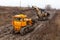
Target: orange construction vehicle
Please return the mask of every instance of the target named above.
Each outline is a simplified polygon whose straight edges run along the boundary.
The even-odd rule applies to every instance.
[[[17,15],[13,16],[13,22],[12,20],[13,29],[15,33],[20,32],[21,34],[22,35],[30,29],[30,30],[32,29],[28,27],[32,27],[33,23],[31,19],[26,17],[28,16],[27,15],[21,14],[19,15]]]

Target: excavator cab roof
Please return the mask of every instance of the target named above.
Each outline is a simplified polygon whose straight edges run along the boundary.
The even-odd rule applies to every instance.
[[[16,17],[22,18],[26,18],[28,16],[24,14],[20,14],[18,15],[13,16],[15,17],[18,18]]]

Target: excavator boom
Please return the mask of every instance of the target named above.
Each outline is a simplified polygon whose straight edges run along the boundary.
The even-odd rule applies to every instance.
[[[33,7],[36,11],[36,15],[37,15],[39,20],[43,20],[48,19],[48,18],[50,14],[46,12],[41,9],[37,8],[39,7],[34,6]]]

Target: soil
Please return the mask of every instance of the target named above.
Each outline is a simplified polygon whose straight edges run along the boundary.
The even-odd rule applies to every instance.
[[[35,29],[31,32],[23,36],[22,36],[19,34],[14,34],[10,33],[12,29],[11,20],[12,20],[12,16],[18,14],[23,13],[27,15],[28,15],[29,18],[35,18],[36,17],[36,13],[35,15],[36,11],[31,8],[32,9],[28,8],[24,8],[14,7],[0,7],[0,40],[60,40],[60,10],[55,10],[55,12],[57,13],[53,14],[52,13],[50,14],[55,16],[51,17],[51,19],[47,21],[39,21],[35,24],[37,24]],[[24,10],[24,11],[23,12],[23,10]],[[26,10],[28,11],[25,11]],[[50,11],[51,11],[51,10],[50,9]]]

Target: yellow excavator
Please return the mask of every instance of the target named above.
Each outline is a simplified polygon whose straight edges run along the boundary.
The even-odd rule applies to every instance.
[[[34,8],[36,10],[36,14],[38,18],[39,22],[40,21],[48,20],[48,18],[50,14],[43,9],[39,9],[38,7],[34,6],[31,7]]]
[[[17,15],[13,16],[13,21],[12,22],[13,28],[13,32],[16,33],[20,32],[21,35],[24,35],[25,33],[26,31],[27,33],[29,29],[29,31],[32,30],[33,23],[31,18],[28,18],[27,15],[23,14],[19,14],[21,15]]]
[[[14,15],[13,18],[12,22],[13,28],[13,32],[16,33],[20,32],[21,35],[23,35],[33,30],[34,29],[33,25],[36,23],[35,20],[34,18],[34,20],[30,18],[28,18],[28,16],[24,14],[20,14],[18,15]],[[50,14],[46,12],[46,14],[44,11],[40,12],[42,11],[38,8],[36,7],[32,7],[38,12],[36,13],[38,17],[37,21],[38,19],[39,21],[42,20],[40,21],[48,19],[49,15]]]

